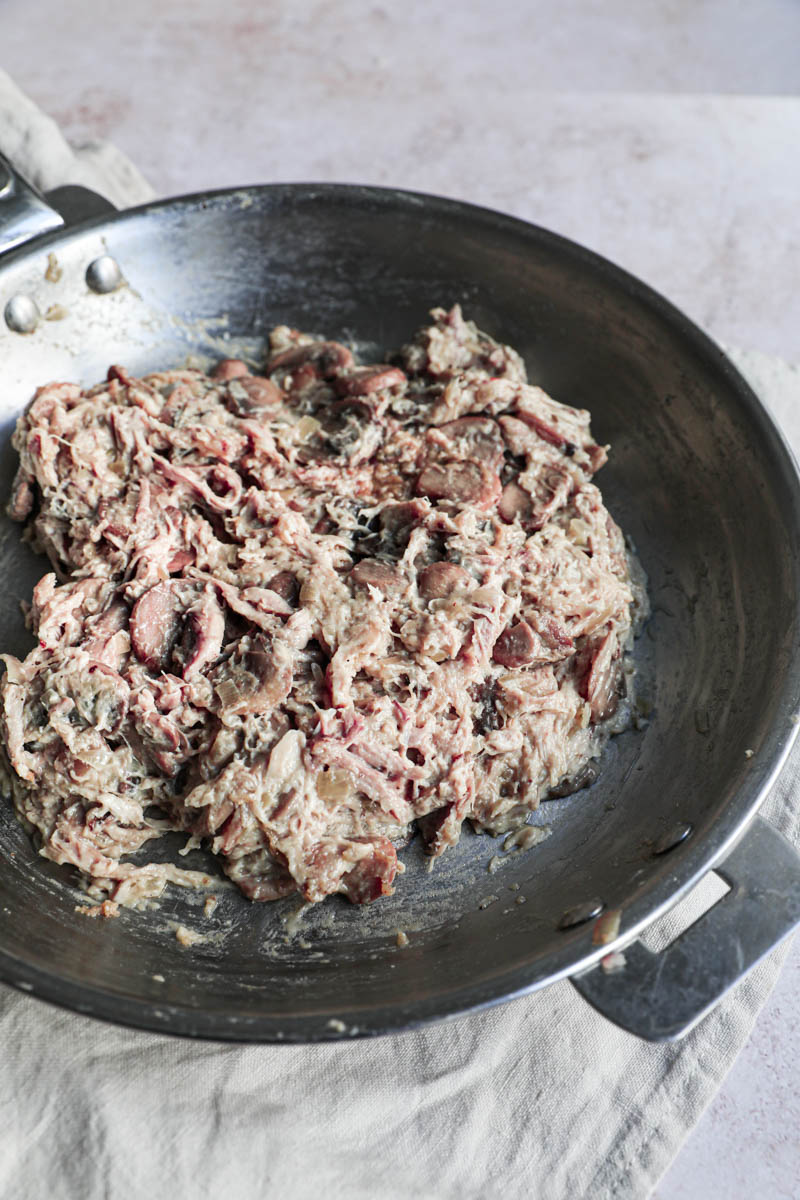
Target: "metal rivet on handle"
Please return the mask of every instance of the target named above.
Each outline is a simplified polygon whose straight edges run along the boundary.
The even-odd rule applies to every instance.
[[[672,827],[655,842],[652,853],[655,855],[661,855],[676,847],[688,838],[693,830],[692,824],[687,822],[684,822]]]
[[[558,923],[558,929],[567,929],[587,922],[600,915],[605,907],[604,901],[596,898],[573,907],[564,912]]]
[[[19,294],[12,297],[5,306],[4,315],[7,326],[14,332],[28,334],[34,331],[38,323],[40,315],[37,305],[31,297],[23,294]]]
[[[116,289],[121,283],[123,279],[122,273],[118,264],[114,258],[108,255],[102,255],[91,262],[86,271],[86,281],[90,289],[101,294],[108,293]]]

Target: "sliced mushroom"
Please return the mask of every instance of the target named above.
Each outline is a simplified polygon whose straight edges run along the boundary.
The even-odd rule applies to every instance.
[[[288,604],[293,607],[297,604],[300,586],[296,576],[290,571],[286,570],[277,573],[268,582],[267,587],[279,596]]]
[[[558,661],[573,653],[575,649],[574,641],[563,626],[553,617],[545,613],[532,610],[525,610],[525,620],[539,637],[542,643],[542,661]]]
[[[393,388],[403,387],[407,382],[407,377],[400,368],[385,364],[374,364],[374,365],[354,367],[336,378],[334,382],[334,388],[341,396],[361,396]]]
[[[502,665],[512,669],[519,668],[532,664],[536,660],[540,641],[528,623],[523,620],[508,627],[501,633],[494,646],[493,653],[494,660]]]
[[[155,585],[142,594],[134,605],[130,620],[130,631],[132,647],[138,659],[153,671],[164,671],[180,631],[181,618],[186,606],[197,594],[197,587],[182,580],[167,580]]]
[[[591,762],[587,762],[573,776],[567,777],[549,791],[545,799],[552,800],[565,798],[591,786],[597,780],[599,772],[597,766]]]
[[[386,595],[396,595],[403,591],[406,585],[405,581],[397,569],[391,565],[376,559],[367,558],[357,562],[348,575],[354,586],[372,587]]]
[[[341,370],[352,366],[354,359],[351,351],[341,344],[333,341],[316,341],[296,345],[272,357],[269,361],[267,368],[270,375],[280,370],[291,370],[306,364],[312,364],[320,378],[327,378]]]
[[[508,523],[512,523],[517,519],[524,527],[529,523],[533,512],[533,499],[525,489],[515,482],[509,482],[503,489],[498,506],[498,512],[502,519]]]
[[[209,586],[187,612],[180,643],[173,655],[181,665],[183,678],[187,680],[197,675],[207,666],[216,661],[220,654],[225,631],[225,616],[213,590]]]
[[[210,374],[213,379],[225,382],[251,374],[249,368],[242,360],[236,359],[222,359],[212,370]]]
[[[269,712],[288,695],[292,682],[292,655],[285,645],[274,645],[263,633],[251,638],[243,638],[239,644],[235,658],[216,671],[215,689],[223,714],[240,716]]]
[[[489,510],[495,505],[501,493],[501,485],[498,475],[482,463],[467,461],[430,464],[422,471],[417,482],[417,493],[433,500],[445,500],[463,504],[467,503],[484,510]]]
[[[284,396],[280,389],[272,380],[257,376],[248,375],[243,377],[234,376],[228,384],[226,392],[228,406],[236,415],[246,416],[262,410],[275,410],[283,404]]]
[[[446,423],[428,431],[426,438],[426,450],[430,459],[445,458],[457,460],[470,460],[484,463],[495,472],[502,462],[505,454],[505,444],[497,423],[489,418],[477,416],[467,416]]]
[[[420,571],[418,578],[418,589],[420,594],[427,599],[436,599],[445,598],[456,592],[470,586],[473,582],[472,578],[466,570],[452,562],[442,561],[429,564]]]
[[[224,632],[224,616],[212,588],[182,579],[168,579],[151,587],[135,602],[130,619],[131,644],[135,654],[151,671],[167,671],[173,657],[186,679],[195,675],[219,656]]]
[[[568,471],[546,465],[535,476],[535,483],[532,488],[532,510],[528,520],[529,527],[539,530],[566,503],[573,485],[573,480]],[[526,483],[528,478],[526,473]]]
[[[378,518],[381,532],[381,549],[390,555],[399,557],[407,546],[412,530],[417,527],[428,511],[428,507],[424,500],[416,499],[388,504],[381,511]]]

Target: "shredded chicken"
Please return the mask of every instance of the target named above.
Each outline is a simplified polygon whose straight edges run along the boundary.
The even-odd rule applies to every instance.
[[[625,692],[633,630],[647,603],[618,530],[591,479],[607,455],[591,438],[588,412],[562,406],[527,381],[521,358],[467,322],[458,308],[432,311],[432,323],[387,364],[357,364],[349,348],[283,327],[274,330],[263,375],[228,359],[208,374],[184,368],[134,378],[118,365],[94,388],[55,382],[39,389],[13,436],[20,460],[10,511],[53,565],[35,588],[29,619],[38,644],[22,662],[6,654],[0,716],[7,771],[17,812],[38,838],[43,856],[78,868],[91,895],[110,904],[137,905],[167,885],[214,887],[210,875],[129,856],[171,829],[216,853],[226,874],[253,900],[271,900],[297,890],[312,903],[338,891],[359,904],[392,892],[400,846],[416,824],[432,856],[456,844],[464,820],[495,834],[519,826],[545,797],[591,783],[586,764],[600,755]]]

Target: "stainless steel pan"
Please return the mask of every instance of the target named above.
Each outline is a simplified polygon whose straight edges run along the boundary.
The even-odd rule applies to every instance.
[[[592,409],[596,436],[614,447],[601,481],[610,508],[634,539],[650,578],[653,617],[639,645],[641,689],[654,708],[647,729],[614,739],[600,780],[591,790],[543,806],[536,819],[553,827],[550,839],[489,875],[495,843],[469,834],[428,874],[416,842],[403,853],[408,869],[394,897],[364,910],[333,900],[303,916],[293,937],[284,923],[298,901],[258,906],[227,890],[210,920],[201,915],[202,898],[172,892],[156,910],[96,923],[74,913],[78,897],[68,871],[38,859],[7,805],[0,806],[0,978],[34,994],[96,1016],[159,1031],[236,1040],[318,1040],[399,1030],[516,996],[566,976],[608,1017],[645,1038],[680,1037],[756,961],[800,922],[800,863],[795,852],[755,813],[791,747],[800,697],[798,638],[800,491],[792,457],[764,409],[728,360],[695,326],[651,290],[603,259],[549,232],[476,207],[397,191],[348,186],[290,185],[189,196],[117,214],[91,193],[63,189],[46,204],[0,163],[0,388],[6,485],[14,466],[7,435],[37,384],[58,377],[92,383],[115,361],[138,372],[232,352],[259,355],[270,325],[285,321],[375,348],[401,344],[434,304],[458,302],[486,329],[522,350],[533,377],[560,400]],[[0,541],[5,589],[0,607],[0,644],[21,654],[28,645],[18,606],[46,565],[20,543],[18,528],[6,523]],[[724,899],[663,953],[653,955],[635,939],[714,866],[732,887]],[[603,908],[622,910],[618,945],[628,944],[625,970],[606,975],[596,964],[615,945],[593,946],[591,915]],[[189,952],[174,940],[177,922],[211,935]],[[397,948],[396,930],[408,933],[409,947]]]

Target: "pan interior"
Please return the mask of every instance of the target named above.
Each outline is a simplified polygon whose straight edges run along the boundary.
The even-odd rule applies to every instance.
[[[0,329],[2,478],[7,493],[15,462],[8,440],[17,414],[39,384],[57,378],[94,383],[114,361],[137,373],[237,353],[259,362],[270,326],[282,321],[376,350],[406,341],[434,304],[461,303],[468,317],[524,354],[530,377],[562,402],[591,409],[596,440],[612,444],[611,460],[598,479],[608,506],[635,545],[649,576],[653,616],[638,643],[639,690],[653,711],[646,729],[613,740],[598,784],[577,796],[543,805],[534,820],[553,830],[546,842],[488,872],[501,843],[469,833],[429,873],[417,840],[402,853],[407,868],[394,896],[362,910],[336,898],[299,914],[297,898],[261,907],[222,887],[214,914],[204,917],[202,895],[172,891],[153,910],[102,922],[74,913],[81,900],[68,871],[38,859],[7,805],[0,810],[0,969],[6,979],[83,1010],[145,1026],[213,1036],[310,1038],[379,1032],[486,1003],[574,970],[592,952],[590,928],[557,929],[562,912],[593,897],[623,911],[622,934],[651,918],[717,856],[750,814],[789,740],[796,706],[798,499],[793,467],[772,426],[731,367],[694,328],[651,292],[598,258],[544,231],[468,206],[361,188],[276,187],[169,202],[51,239],[8,259],[0,271],[0,304],[24,291],[52,316],[26,337]],[[6,587],[0,607],[1,649],[22,654],[30,644],[18,607],[47,565],[20,542],[19,527],[2,518],[0,552]],[[85,286],[85,268],[102,252],[116,256],[127,282],[110,295],[96,295]],[[689,821],[695,831],[683,845],[663,857],[652,854],[653,843],[673,824]],[[179,923],[203,937],[189,950],[175,940]],[[60,274],[48,271],[48,254],[55,254]],[[397,930],[407,933],[409,946],[397,947]]]

